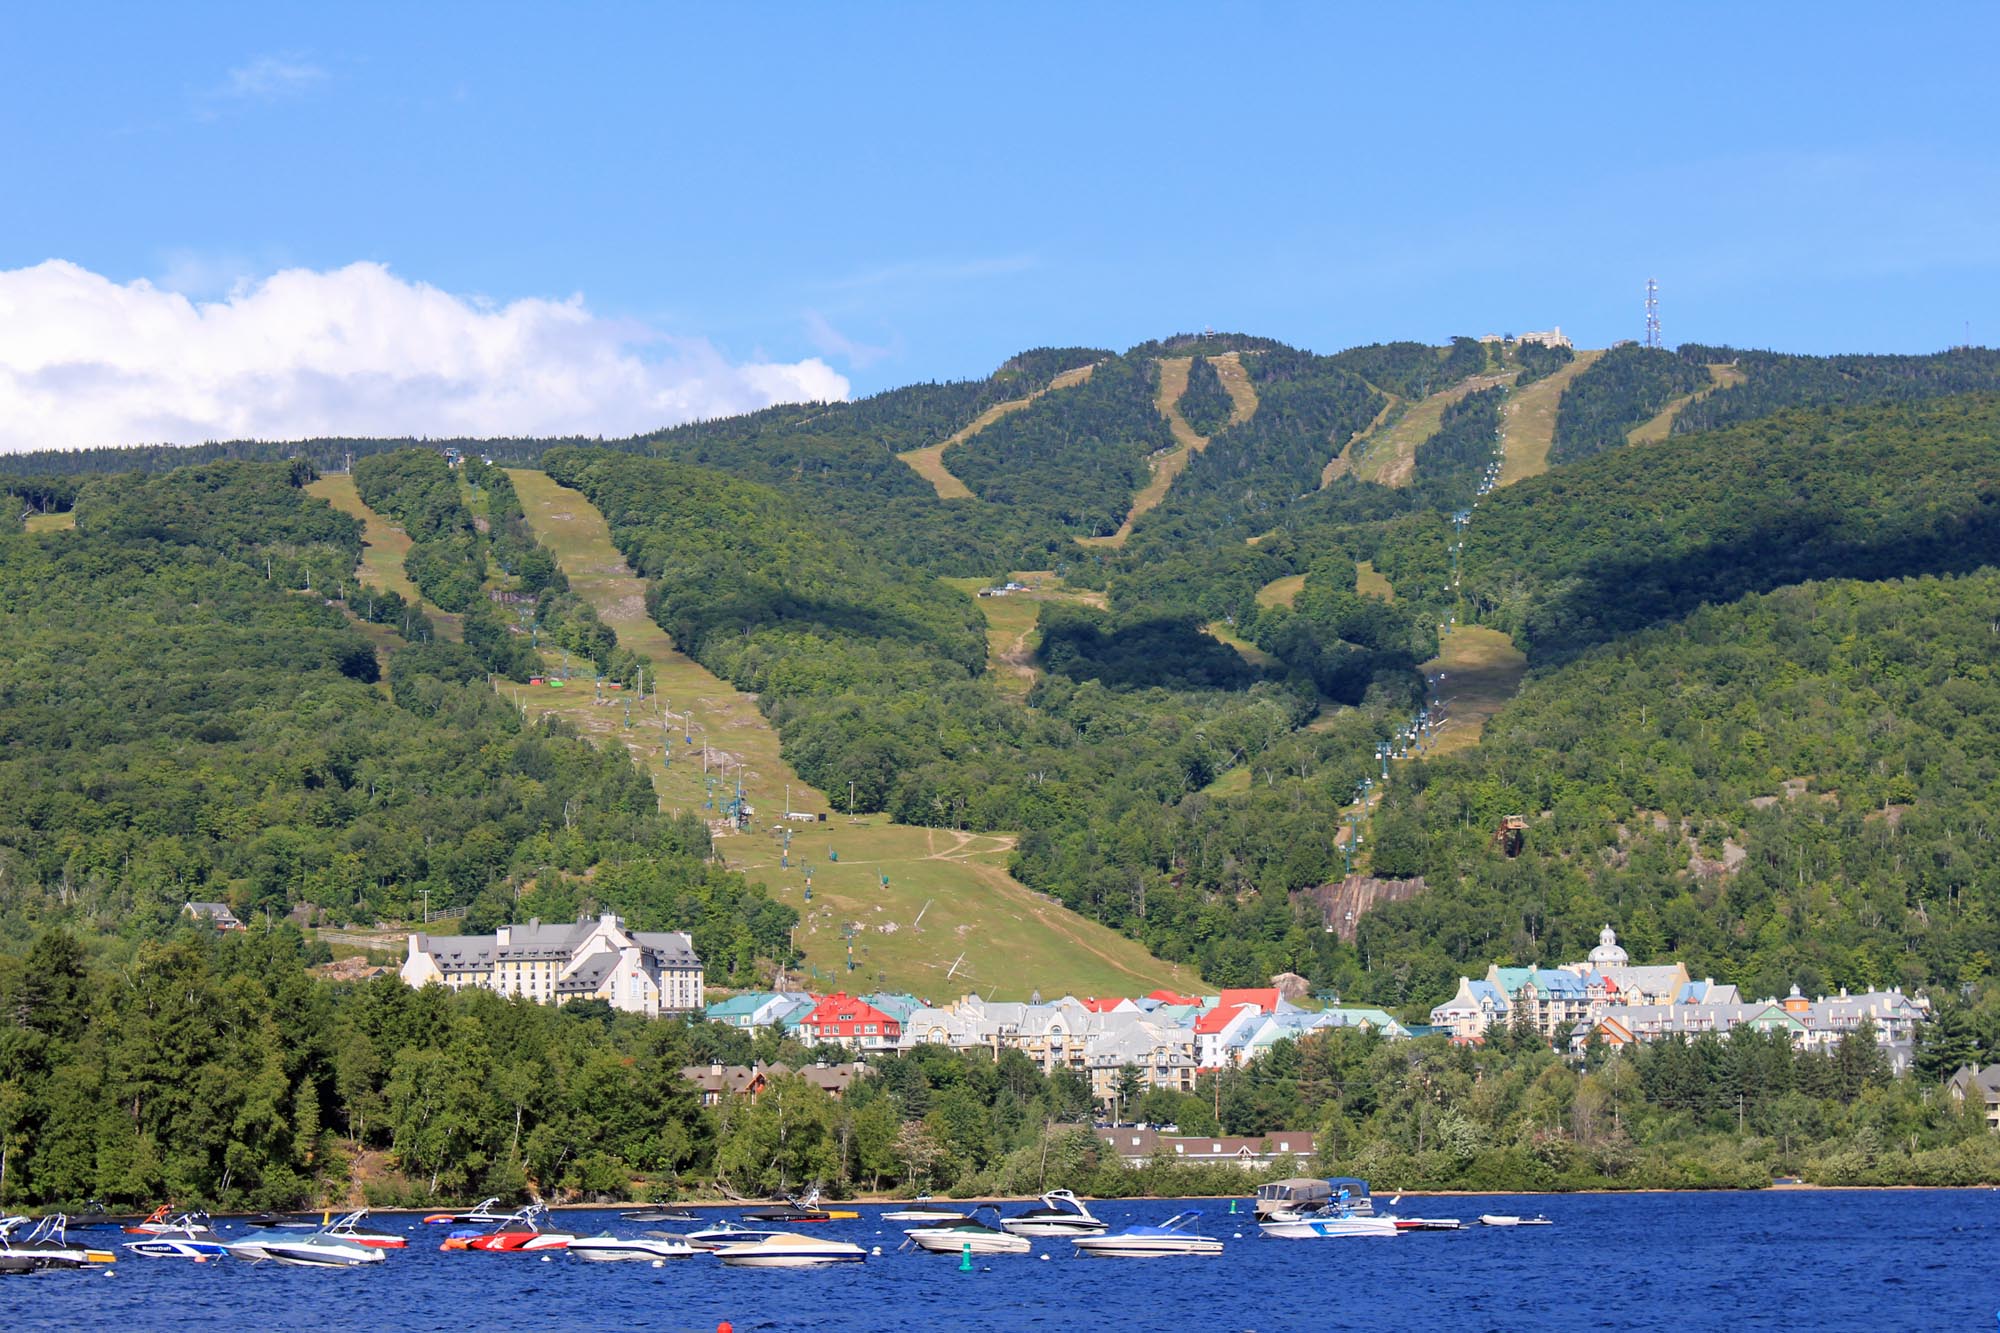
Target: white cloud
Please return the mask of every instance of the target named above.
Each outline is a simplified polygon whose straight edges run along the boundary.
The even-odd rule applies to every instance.
[[[705,340],[667,337],[640,324],[593,315],[579,298],[489,304],[400,279],[380,264],[358,263],[330,271],[287,270],[204,303],[140,280],[124,285],[65,261],[0,272],[0,451],[241,438],[290,439],[322,435],[622,435],[781,402],[843,399],[849,382],[823,362],[732,364]]]
[[[326,71],[304,59],[290,55],[267,54],[258,56],[244,64],[229,70],[221,86],[215,90],[216,95],[245,100],[270,100],[299,93],[327,78]]]

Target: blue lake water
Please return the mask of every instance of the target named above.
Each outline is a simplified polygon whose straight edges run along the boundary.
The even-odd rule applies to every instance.
[[[2000,1320],[2000,1191],[1846,1191],[1403,1199],[1403,1215],[1546,1214],[1552,1227],[1407,1234],[1374,1240],[1268,1241],[1223,1201],[1102,1203],[1092,1209],[1114,1224],[1160,1221],[1183,1205],[1204,1210],[1204,1230],[1229,1242],[1221,1259],[1079,1260],[1066,1241],[1036,1241],[1035,1256],[982,1257],[964,1274],[956,1257],[896,1251],[901,1233],[864,1205],[862,1219],[799,1229],[884,1250],[864,1264],[817,1270],[731,1270],[704,1256],[666,1264],[593,1263],[557,1256],[438,1252],[444,1228],[422,1226],[412,1214],[375,1214],[375,1223],[411,1232],[411,1246],[364,1270],[317,1270],[223,1259],[209,1264],[122,1257],[111,1276],[85,1271],[0,1279],[0,1329],[575,1329],[710,1333],[726,1318],[738,1333],[754,1330],[1277,1330],[1340,1328],[1512,1333],[1522,1330],[1807,1330],[1971,1330],[1993,1333]],[[610,1211],[559,1213],[558,1226],[580,1234],[647,1231]],[[114,1231],[81,1233],[123,1242]]]

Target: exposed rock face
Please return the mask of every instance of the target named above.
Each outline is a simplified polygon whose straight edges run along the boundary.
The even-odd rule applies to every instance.
[[[1314,902],[1320,909],[1324,927],[1338,935],[1344,942],[1353,943],[1360,918],[1377,903],[1407,900],[1428,887],[1421,876],[1409,879],[1383,879],[1356,874],[1342,880],[1303,891],[1303,896]]]
[[[1300,1000],[1310,993],[1311,987],[1309,980],[1301,975],[1291,972],[1283,972],[1270,977],[1271,985],[1277,990],[1281,998],[1290,1001]]]

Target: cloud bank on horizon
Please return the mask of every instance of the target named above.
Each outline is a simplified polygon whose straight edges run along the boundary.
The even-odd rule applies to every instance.
[[[290,268],[206,303],[140,280],[122,284],[66,261],[0,271],[0,451],[324,436],[615,436],[792,401],[845,399],[849,381],[822,361],[732,363],[705,340],[666,336],[641,323],[593,315],[579,298],[485,304],[400,278],[380,263],[357,263],[326,271]]]

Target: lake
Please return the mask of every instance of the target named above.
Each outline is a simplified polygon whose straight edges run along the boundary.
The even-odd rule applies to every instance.
[[[0,1279],[0,1329],[172,1329],[181,1328],[479,1330],[518,1328],[710,1333],[726,1318],[738,1333],[760,1330],[1278,1330],[1343,1327],[1506,1333],[1535,1329],[1693,1330],[1977,1330],[1992,1333],[2000,1307],[2000,1191],[1770,1192],[1403,1199],[1403,1215],[1475,1217],[1482,1212],[1546,1214],[1552,1227],[1406,1234],[1377,1240],[1289,1241],[1265,1239],[1225,1201],[1093,1203],[1112,1225],[1162,1220],[1182,1206],[1204,1210],[1204,1230],[1229,1242],[1221,1259],[1077,1260],[1066,1241],[1035,1241],[1035,1256],[982,1257],[964,1274],[956,1257],[896,1251],[901,1233],[864,1205],[862,1219],[799,1229],[884,1250],[861,1265],[790,1271],[727,1269],[705,1256],[666,1264],[592,1263],[556,1256],[438,1252],[445,1227],[423,1227],[413,1214],[374,1214],[377,1225],[411,1232],[411,1246],[364,1270],[321,1270],[223,1260],[207,1264],[122,1257],[111,1276],[89,1271]],[[579,1234],[646,1231],[609,1210],[559,1213],[556,1225]],[[109,1231],[90,1231],[102,1241],[130,1239]],[[248,1228],[225,1222],[225,1239]]]

